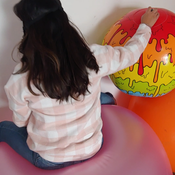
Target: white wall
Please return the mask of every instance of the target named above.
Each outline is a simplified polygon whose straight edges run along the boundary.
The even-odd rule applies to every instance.
[[[162,8],[165,8],[171,11],[175,12],[175,0],[62,0],[63,7],[68,14],[70,19],[77,25],[84,35],[89,44],[96,43],[101,44],[102,40],[106,33],[115,21],[131,10],[138,8],[144,8],[150,6]],[[15,45],[20,41],[22,34],[21,22],[17,19],[12,10],[14,4],[18,2],[18,0],[0,0],[0,62],[1,60],[0,69],[0,108],[6,106],[7,106],[7,100],[4,91],[4,86],[13,70],[16,63],[11,59],[11,53]],[[116,97],[118,91],[114,85],[110,81],[106,76],[102,82],[102,91],[111,91]],[[17,55],[15,51],[14,58],[17,59]]]

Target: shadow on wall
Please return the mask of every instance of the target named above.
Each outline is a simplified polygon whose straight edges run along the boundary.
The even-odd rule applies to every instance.
[[[1,6],[0,17],[1,15],[1,20],[0,39],[1,37],[0,44],[0,62],[1,60],[0,69],[0,76],[1,74],[0,81],[0,107],[5,106],[7,106],[7,99],[4,90],[4,86],[8,80],[10,76],[13,71],[14,67],[16,64],[12,59],[11,54],[13,49],[19,42],[20,41],[22,32],[21,23],[18,18],[17,18],[13,12],[13,6],[19,1],[17,0],[12,0],[14,1],[8,0],[1,0],[0,4]],[[14,59],[17,60],[15,57],[16,57],[16,54],[14,54]]]
[[[97,44],[102,44],[103,39],[107,33],[114,23],[120,19],[125,15],[131,11],[140,8],[138,7],[133,7],[121,8],[117,6],[118,7],[114,7],[109,14],[109,15],[102,19],[104,20],[100,21],[96,28],[88,34],[87,39],[87,40],[89,44],[94,44],[90,41],[96,41]]]

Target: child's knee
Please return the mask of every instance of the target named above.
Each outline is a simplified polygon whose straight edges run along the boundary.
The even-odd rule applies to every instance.
[[[0,128],[5,127],[12,127],[10,126],[14,125],[14,123],[9,121],[3,121],[1,122],[0,123]]]

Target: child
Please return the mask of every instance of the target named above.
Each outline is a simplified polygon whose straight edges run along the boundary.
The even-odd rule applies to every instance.
[[[20,18],[23,23],[24,35],[19,47],[19,51],[22,55],[21,62],[16,67],[5,87],[5,89],[9,102],[9,106],[13,113],[13,122],[9,122],[5,121],[0,123],[0,142],[5,142],[11,146],[14,150],[37,167],[45,169],[56,169],[64,167],[84,161],[95,155],[101,149],[103,137],[101,132],[102,126],[100,96],[100,82],[102,77],[125,68],[135,63],[145,48],[151,35],[151,28],[158,18],[159,14],[156,9],[148,8],[146,12],[142,17],[140,26],[135,34],[124,47],[117,47],[94,45],[88,47],[86,43],[68,19],[67,15],[63,9],[59,0],[21,0],[14,8],[15,14]]]

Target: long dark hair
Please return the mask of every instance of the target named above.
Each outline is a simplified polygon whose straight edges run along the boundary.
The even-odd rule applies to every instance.
[[[24,34],[23,38],[19,46],[19,52],[22,53],[22,59],[21,57],[22,66],[20,70],[15,73],[19,74],[27,72],[28,73],[27,84],[28,88],[33,95],[38,95],[32,90],[31,83],[45,96],[62,101],[65,100],[67,101],[70,96],[76,100],[78,100],[79,95],[85,95],[88,90],[88,86],[90,83],[88,76],[88,69],[93,70],[98,74],[99,68],[95,58],[89,48],[86,42],[81,34],[69,20],[67,15],[63,9],[59,0],[22,0],[14,6],[14,12],[21,20],[23,22]]]

